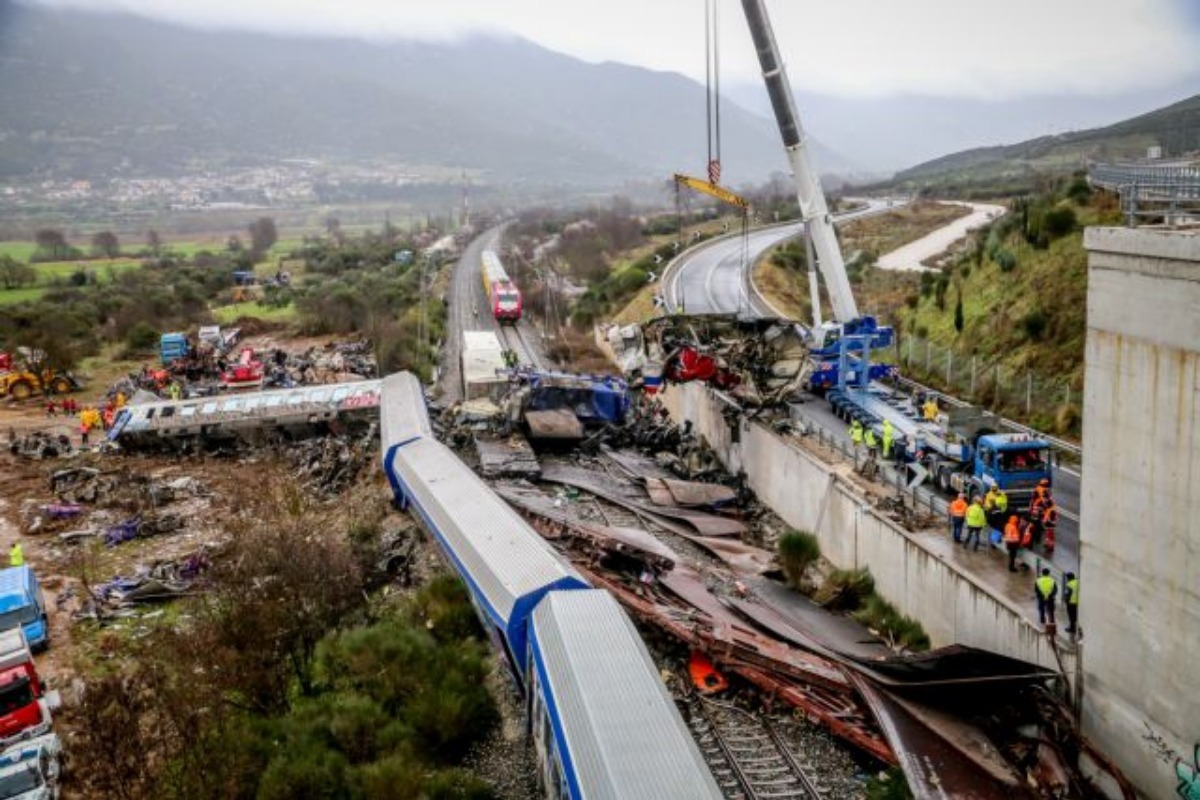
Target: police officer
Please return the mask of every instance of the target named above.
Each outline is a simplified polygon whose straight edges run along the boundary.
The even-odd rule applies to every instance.
[[[1068,572],[1065,576],[1064,601],[1069,622],[1066,632],[1074,636],[1078,631],[1079,581],[1074,572]]]
[[[1050,624],[1055,624],[1055,607],[1058,589],[1057,583],[1051,576],[1049,568],[1044,567],[1035,582],[1035,597],[1037,601],[1040,624],[1045,625],[1048,619]]]

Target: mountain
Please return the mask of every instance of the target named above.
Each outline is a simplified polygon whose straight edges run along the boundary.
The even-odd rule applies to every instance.
[[[1100,95],[1059,93],[1005,98],[982,98],[928,95],[911,93],[874,97],[838,96],[799,89],[795,96],[806,128],[821,141],[835,145],[838,151],[867,170],[888,174],[963,149],[1023,141],[1034,137],[1103,126],[1169,105],[1196,92],[1196,80],[1175,82],[1158,87]],[[770,108],[760,84],[730,85],[729,92],[735,101],[752,112],[769,117]]]
[[[702,173],[705,161],[704,87],[682,76],[613,63],[590,64],[519,39],[481,38],[453,43],[392,42],[384,44],[333,38],[308,38],[183,28],[132,16],[46,9],[0,0],[0,165],[0,180],[172,175],[204,169],[261,164],[291,158],[370,164],[404,164],[481,172],[494,181],[512,184],[611,185],[684,171]],[[722,110],[724,176],[734,185],[788,169],[773,122],[727,102]],[[828,171],[848,168],[843,159],[825,151],[818,158]]]
[[[1104,127],[1052,136],[1043,136],[1016,144],[971,149],[938,158],[897,173],[890,185],[903,189],[970,189],[975,187],[1006,191],[1027,190],[1038,175],[1064,174],[1083,168],[1088,160],[1117,160],[1145,157],[1150,146],[1160,146],[1165,156],[1174,157],[1200,150],[1200,94],[1157,110]]]

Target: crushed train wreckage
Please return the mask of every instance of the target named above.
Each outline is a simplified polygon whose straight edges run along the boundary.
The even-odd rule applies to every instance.
[[[1094,784],[1103,781],[1131,799],[1135,795],[1117,770],[1082,739],[1058,693],[1066,679],[1057,672],[971,647],[950,646],[923,653],[898,652],[850,618],[825,609],[773,579],[779,571],[773,552],[748,543],[742,493],[735,478],[709,483],[676,479],[652,458],[633,451],[605,449],[596,459],[575,455],[573,464],[547,458],[538,483],[500,481],[495,490],[544,536],[558,544],[593,584],[610,590],[640,622],[705,655],[717,669],[755,686],[772,702],[792,705],[809,719],[882,762],[901,765],[917,798],[1016,798],[1101,797]],[[707,552],[717,563],[703,567],[662,539],[676,537]]]
[[[733,315],[680,315],[660,317],[640,325],[610,326],[604,330],[602,338],[613,358],[632,385],[650,393],[655,393],[664,382],[702,381],[724,391],[747,406],[772,406],[785,402],[806,387],[813,370],[807,333],[803,326],[789,320],[769,318],[744,318]]]

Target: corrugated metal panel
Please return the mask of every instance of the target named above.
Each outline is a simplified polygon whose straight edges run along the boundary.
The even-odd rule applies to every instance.
[[[565,578],[582,579],[498,496],[445,446],[433,439],[420,439],[397,449],[391,461],[395,476],[471,578],[491,610],[507,624],[515,603],[521,598]]]
[[[381,422],[381,438],[385,455],[390,448],[415,438],[432,436],[424,395],[418,378],[410,372],[400,372],[384,378],[382,383]]]
[[[533,616],[533,636],[545,673],[545,678],[583,797],[589,800],[662,800],[723,798],[632,622],[607,592],[594,590],[551,594],[540,603]]]

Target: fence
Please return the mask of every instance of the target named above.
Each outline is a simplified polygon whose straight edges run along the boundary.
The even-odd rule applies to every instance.
[[[898,342],[893,357],[904,373],[930,383],[948,393],[964,398],[998,412],[1006,412],[1019,417],[1034,427],[1079,435],[1081,422],[1082,387],[1066,380],[1048,378],[1028,370],[1018,370],[1007,367],[997,361],[957,352],[922,338],[909,336]]]

